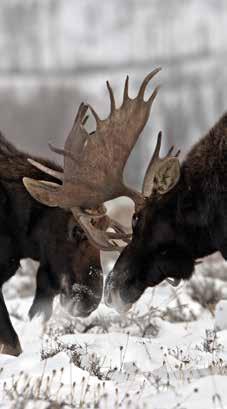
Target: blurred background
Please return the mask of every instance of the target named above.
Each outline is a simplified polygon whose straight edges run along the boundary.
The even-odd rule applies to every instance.
[[[141,81],[147,73],[159,65],[164,69],[151,84],[149,90],[161,82],[163,86],[152,108],[150,121],[132,154],[126,169],[126,180],[133,187],[140,187],[145,168],[154,146],[157,133],[160,129],[164,132],[165,139],[163,151],[172,143],[181,148],[184,155],[190,145],[209,129],[227,108],[227,72],[225,64],[227,60],[227,0],[170,0],[166,1],[150,0],[109,0],[102,2],[91,0],[0,0],[0,127],[6,136],[18,146],[30,152],[54,158],[47,145],[49,140],[57,146],[62,147],[72,124],[75,113],[81,101],[90,102],[103,118],[109,113],[109,101],[105,83],[107,79],[112,83],[119,105],[121,101],[125,75],[130,74],[130,94],[134,97]]]

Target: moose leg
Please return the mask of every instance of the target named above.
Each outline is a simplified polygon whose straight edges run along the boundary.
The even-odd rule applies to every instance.
[[[54,292],[51,288],[49,279],[48,274],[48,270],[43,268],[44,267],[40,266],[37,273],[36,283],[37,283],[35,296],[33,302],[33,303],[29,311],[29,318],[32,319],[35,315],[39,315],[41,314],[44,316],[44,320],[47,321],[50,317],[52,313],[53,305],[53,301],[55,293]]]
[[[17,356],[22,352],[21,346],[17,335],[14,329],[10,320],[9,314],[5,304],[1,288],[0,290],[0,353],[12,355]]]

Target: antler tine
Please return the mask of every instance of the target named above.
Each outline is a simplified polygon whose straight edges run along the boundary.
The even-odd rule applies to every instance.
[[[62,156],[65,156],[65,152],[64,149],[58,148],[54,146],[50,143],[48,143],[48,145],[51,151],[58,154]]]
[[[101,232],[102,234],[100,235],[100,230],[96,229],[96,233],[97,231],[100,239],[95,245],[100,249],[100,248],[104,251],[112,251],[110,250],[117,251],[121,251],[124,247],[123,245],[121,246],[116,243],[115,240],[120,240],[127,244],[130,242],[131,238],[131,234],[122,233],[105,231],[106,232]],[[94,235],[94,241],[95,239],[95,233]]]
[[[115,239],[115,240],[119,239],[123,240],[125,239],[129,239],[131,236],[131,234],[128,234],[120,232],[106,232],[106,236],[110,239]]]
[[[151,106],[159,91],[161,87],[161,85],[158,85],[155,89],[150,97],[146,103],[148,106]]]
[[[88,105],[83,103],[83,101],[80,105],[75,118],[74,120],[73,127],[79,122],[77,121],[81,121],[87,111],[88,107]]]
[[[71,160],[75,161],[76,159],[72,153],[64,149],[54,147],[51,143],[48,143],[49,148],[51,148],[49,149],[53,151],[53,152],[65,157],[69,157]]]
[[[96,219],[96,216],[92,216],[85,213],[82,209],[76,207],[71,209],[76,219],[86,233],[87,236],[94,246],[100,250],[107,251],[121,251],[123,247],[114,242],[114,240],[121,240],[125,241],[129,239],[129,235],[125,233],[124,234],[120,233],[114,233],[100,230],[95,227],[90,221]]]
[[[131,229],[128,228],[115,220],[111,219],[113,218],[108,217],[109,221],[109,227],[113,228],[116,232],[122,233],[128,235],[132,234],[131,233]]]
[[[156,161],[157,162],[159,160],[159,156],[161,147],[162,137],[162,131],[159,131],[155,148],[154,152],[151,159],[149,163],[144,177],[142,191],[145,196],[149,196],[147,192],[150,191],[151,179],[152,169]]]
[[[78,124],[78,122],[82,124],[83,125],[85,124],[89,116],[90,115],[85,115],[87,111],[88,107],[88,105],[81,103],[75,118],[74,120],[73,127],[71,132],[75,129]],[[69,157],[70,159],[75,160],[75,158],[73,154],[69,151],[65,149],[58,148],[54,146],[50,143],[48,143],[48,145],[51,151],[65,157]]]
[[[143,99],[144,97],[145,90],[147,85],[152,78],[161,70],[161,67],[159,67],[155,69],[150,73],[146,76],[142,83],[137,96],[137,99]],[[154,94],[153,92],[152,96]],[[157,95],[157,90],[156,93]]]
[[[28,157],[28,162],[38,169],[47,174],[54,177],[55,178],[61,181],[63,181],[64,177],[64,175],[63,173],[52,169],[40,163],[33,159],[29,158]]]
[[[129,100],[128,92],[129,76],[127,75],[126,77],[124,89],[123,98],[123,105],[124,103],[128,98]]]
[[[151,166],[156,159],[159,158],[161,146],[162,140],[162,131],[159,131],[157,138],[157,140],[154,152],[151,160],[149,166]]]
[[[109,83],[109,81],[106,81],[107,88],[109,93],[110,99],[110,105],[111,103],[110,108],[111,114],[113,113],[116,108],[115,100],[114,95],[112,88]]]
[[[81,122],[84,117],[88,109],[88,105],[83,103],[81,104],[81,108],[79,108],[78,118],[79,122],[80,120]],[[77,118],[77,116],[75,119],[76,122]]]
[[[172,155],[172,153],[174,149],[174,145],[172,146],[171,146],[168,152],[165,157],[166,158]],[[174,156],[176,159],[180,154],[181,150],[179,149]]]
[[[87,105],[88,107],[91,111],[96,121],[97,125],[99,125],[101,121],[101,120],[96,112],[90,104]]]
[[[89,115],[86,115],[82,121],[82,122],[83,127],[86,123],[89,117]]]
[[[172,145],[167,153],[166,157],[170,156],[172,153],[174,149],[174,145]]]

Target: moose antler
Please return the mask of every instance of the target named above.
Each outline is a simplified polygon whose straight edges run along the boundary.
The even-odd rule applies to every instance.
[[[155,89],[147,101],[143,99],[148,82],[161,70],[157,68],[147,75],[143,81],[136,97],[132,100],[128,94],[129,77],[127,76],[124,87],[123,100],[121,107],[117,109],[113,92],[108,80],[107,85],[110,98],[110,114],[106,119],[101,120],[95,110],[89,105],[81,104],[78,111],[71,131],[67,139],[63,150],[50,147],[57,153],[64,155],[64,173],[60,174],[34,161],[29,159],[32,164],[41,170],[59,179],[62,183],[61,185],[43,181],[37,181],[24,177],[24,184],[31,195],[41,202],[50,206],[58,206],[72,209],[74,215],[89,237],[98,247],[107,250],[117,249],[115,239],[122,239],[127,242],[129,237],[123,226],[112,222],[111,226],[115,232],[114,233],[99,231],[92,224],[91,220],[97,217],[97,209],[106,201],[122,196],[127,196],[135,202],[135,207],[140,207],[144,202],[144,195],[129,188],[123,183],[123,173],[125,165],[132,150],[149,117],[151,106],[158,92],[159,86]],[[88,107],[96,120],[96,131],[90,134],[84,129]],[[87,215],[86,209],[90,209],[90,213],[95,213]]]

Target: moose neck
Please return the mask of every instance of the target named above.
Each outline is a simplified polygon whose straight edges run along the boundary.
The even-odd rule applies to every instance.
[[[194,260],[201,258],[213,253],[219,249],[219,243],[218,236],[215,225],[215,216],[218,223],[218,215],[215,204],[215,198],[210,197],[208,193],[203,193],[198,196],[197,194],[198,188],[194,189],[191,185],[189,186],[185,184],[185,181],[181,180],[180,184],[180,188],[177,193],[177,200],[176,207],[177,205],[176,223],[179,236],[183,236],[183,241],[187,244]]]
[[[227,257],[227,238],[226,234],[227,224],[225,214],[227,203],[226,193],[225,195],[227,181],[226,177],[227,167],[227,114],[225,114],[218,122],[190,151],[181,167],[181,178],[177,189],[178,201],[177,219],[180,226],[184,229],[190,240],[195,258],[202,257],[219,250],[226,259]]]

